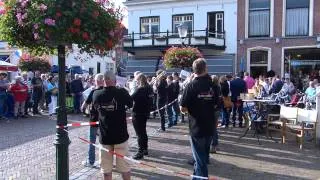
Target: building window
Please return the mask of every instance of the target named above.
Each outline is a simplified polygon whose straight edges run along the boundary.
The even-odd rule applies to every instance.
[[[266,37],[270,36],[270,0],[250,0],[249,3],[249,37]]]
[[[144,17],[140,19],[140,28],[141,26],[140,32],[143,33],[149,34],[150,33],[158,33],[160,30],[160,18],[158,17]]]
[[[97,62],[97,73],[100,73],[101,72],[101,68],[100,70],[101,66],[101,63],[99,62]]]
[[[224,13],[222,12],[211,12],[213,13],[208,13],[208,26],[209,36],[212,37],[223,37],[224,27]]]
[[[265,75],[268,69],[268,51],[262,50],[254,50],[250,52],[250,70],[252,77],[256,77],[255,78],[259,77],[259,75]]]
[[[173,31],[174,33],[178,33],[178,26],[182,24],[186,25],[188,27],[188,31],[193,31],[193,15],[176,15],[174,16],[173,17],[173,21],[172,19],[173,25]]]
[[[116,64],[112,63],[108,63],[107,61],[106,66],[106,71],[110,71],[115,72],[115,68],[114,65]]]
[[[309,32],[309,0],[298,0],[300,1],[294,0],[286,0],[286,36],[307,36]]]

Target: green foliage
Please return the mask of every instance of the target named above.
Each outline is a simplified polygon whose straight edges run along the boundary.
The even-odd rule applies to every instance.
[[[193,61],[194,61],[199,58],[203,57],[199,50],[197,48],[189,47],[170,47],[166,52],[164,56],[164,64],[166,68],[187,68],[192,66]]]
[[[96,2],[92,0],[5,0],[5,6],[6,12],[0,17],[0,39],[7,41],[12,46],[17,46],[26,49],[33,54],[52,54],[59,44],[69,46],[72,44],[77,44],[80,50],[92,54],[96,54],[98,50],[100,54],[106,53],[118,43],[122,36],[123,28],[121,21],[122,17],[119,9],[115,9],[112,4],[104,5],[108,2],[105,0],[100,0]]]

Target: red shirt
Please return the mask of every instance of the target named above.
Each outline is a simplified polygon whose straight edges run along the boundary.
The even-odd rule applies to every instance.
[[[11,85],[10,90],[12,93],[14,97],[14,100],[20,102],[25,101],[27,100],[28,92],[28,87],[26,85],[22,84],[23,83],[17,84],[16,83]]]

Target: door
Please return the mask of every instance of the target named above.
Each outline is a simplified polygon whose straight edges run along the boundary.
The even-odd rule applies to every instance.
[[[212,13],[208,13],[208,25],[209,37],[223,38],[224,24],[224,13],[222,12],[210,12]]]

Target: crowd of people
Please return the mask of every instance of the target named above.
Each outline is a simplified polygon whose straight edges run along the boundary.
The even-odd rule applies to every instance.
[[[48,114],[51,116],[56,115],[58,96],[58,75],[49,73],[41,74],[38,70],[33,73],[22,72],[11,81],[9,81],[7,72],[0,72],[0,119],[12,119],[25,118],[36,115]],[[84,100],[82,93],[93,86],[93,76],[82,77],[78,74],[75,74],[73,79],[70,75],[66,78],[66,92],[67,94],[66,101],[68,109],[74,113],[82,113],[80,108],[81,104]]]
[[[129,80],[124,88],[117,87],[116,76],[113,72],[100,73],[93,76],[83,77],[76,73],[72,79],[69,75],[66,79],[67,95],[66,99],[67,105],[73,113],[78,114],[83,112],[89,114],[90,122],[99,122],[99,126],[95,125],[89,127],[89,140],[95,144],[98,131],[100,144],[107,149],[123,155],[128,155],[128,150],[127,111],[131,108],[132,123],[137,136],[138,150],[132,159],[140,160],[148,155],[148,137],[146,127],[148,119],[160,115],[160,130],[163,131],[185,121],[186,114],[189,122],[191,148],[193,153],[194,179],[198,176],[207,177],[208,173],[209,153],[215,153],[218,145],[218,136],[217,127],[228,128],[231,123],[233,127],[243,127],[243,103],[240,97],[242,93],[252,93],[257,99],[271,96],[288,101],[294,98],[296,94],[304,94],[304,101],[315,101],[316,96],[320,94],[319,79],[310,79],[308,87],[298,87],[292,82],[289,73],[283,79],[278,75],[271,77],[260,76],[254,80],[247,72],[239,73],[234,76],[228,75],[219,76],[214,75],[210,77],[207,72],[206,61],[201,58],[193,62],[193,73],[184,79],[177,73],[168,74],[163,70],[157,71],[155,77],[147,76],[140,72],[135,72],[133,79]],[[20,76],[16,76],[13,82],[8,82],[6,72],[0,72],[0,118],[10,117],[11,112],[15,119],[28,117],[32,112],[32,116],[47,111],[50,116],[56,115],[58,89],[58,77],[50,74],[41,74],[37,70],[32,78],[26,73],[22,72]],[[113,156],[100,149],[100,161],[101,171],[104,175],[104,179],[112,179]],[[124,179],[130,179],[130,167],[127,161],[119,158],[116,167],[122,174]],[[88,159],[83,162],[85,166],[93,167],[95,162],[95,147],[90,143],[88,153]],[[217,123],[220,118],[222,123]]]

